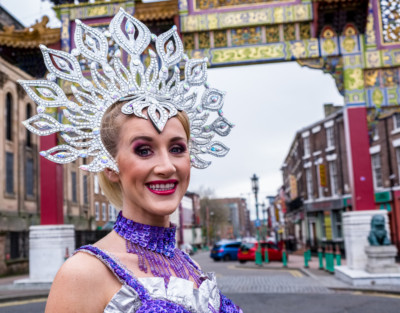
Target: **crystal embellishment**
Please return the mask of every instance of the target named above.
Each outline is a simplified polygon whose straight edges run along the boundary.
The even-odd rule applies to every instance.
[[[230,150],[223,143],[213,140],[214,135],[227,136],[233,126],[222,114],[225,93],[210,87],[207,81],[207,59],[189,59],[183,51],[183,45],[175,26],[157,37],[142,23],[121,9],[110,22],[109,30],[102,32],[77,20],[74,40],[76,48],[70,53],[51,49],[41,45],[44,61],[49,73],[46,80],[18,81],[38,106],[38,114],[23,122],[26,128],[37,135],[43,136],[60,132],[66,143],[42,152],[41,155],[52,161],[63,164],[72,162],[81,157],[87,157],[89,163],[81,168],[91,172],[99,172],[106,168],[119,172],[116,162],[106,149],[101,140],[101,121],[108,108],[118,101],[127,101],[120,110],[125,114],[132,114],[145,119],[150,119],[155,128],[161,133],[170,117],[176,116],[178,111],[185,111],[189,117],[191,138],[189,147],[192,166],[198,168],[207,168],[211,162],[199,157],[205,154],[222,157]],[[118,53],[109,56],[109,43],[111,39],[119,46]],[[59,108],[61,117],[57,120],[50,114],[55,111],[46,108]],[[68,81],[69,90],[63,91],[57,82]],[[81,64],[86,64],[90,67],[86,73],[82,72]],[[213,121],[206,123],[212,112],[217,116]],[[185,78],[181,80],[179,67],[183,68]],[[122,59],[128,60],[128,64],[124,64]],[[120,57],[128,54],[127,58]]]

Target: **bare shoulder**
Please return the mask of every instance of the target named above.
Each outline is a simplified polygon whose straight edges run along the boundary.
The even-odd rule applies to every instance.
[[[105,307],[112,297],[119,289],[121,285],[105,265],[95,257],[86,253],[79,252],[67,260],[60,269],[55,278],[51,288],[46,308],[46,313],[58,312],[103,312]]]

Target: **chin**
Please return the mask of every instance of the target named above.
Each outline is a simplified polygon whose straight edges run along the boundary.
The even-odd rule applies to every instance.
[[[180,202],[177,203],[175,202],[171,204],[166,204],[166,203],[158,205],[155,206],[153,212],[157,215],[163,216],[167,216],[172,214],[178,209]]]

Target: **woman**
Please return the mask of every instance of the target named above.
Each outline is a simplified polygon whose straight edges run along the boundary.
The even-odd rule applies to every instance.
[[[73,103],[55,83],[39,81],[21,83],[30,96],[38,103],[39,114],[23,123],[31,130],[40,135],[45,135],[55,130],[62,131],[65,144],[40,153],[50,160],[61,163],[71,162],[80,157],[92,157],[90,164],[80,167],[86,170],[99,173],[102,190],[111,202],[121,210],[112,232],[93,245],[81,247],[62,266],[53,283],[45,312],[242,312],[218,291],[215,279],[211,274],[206,274],[184,253],[175,247],[175,226],[170,224],[169,217],[177,208],[188,187],[191,165],[202,168],[210,164],[197,156],[206,153],[222,157],[229,151],[221,142],[210,141],[214,134],[227,135],[232,126],[222,115],[223,93],[215,89],[210,89],[206,81],[206,60],[190,60],[183,54],[182,45],[175,29],[156,37],[140,22],[121,10],[110,23],[110,35],[129,56],[130,68],[125,68],[118,58],[114,58],[111,67],[106,55],[108,45],[104,35],[78,21],[75,36],[76,49],[71,55],[42,47],[47,67],[52,74],[75,83],[71,88],[78,106]],[[46,107],[65,107],[63,114],[71,123],[64,125],[46,115]],[[91,61],[91,84],[82,73],[74,57],[79,55]],[[149,52],[149,64],[146,69],[139,56],[148,46],[150,38],[155,42],[157,53]],[[186,61],[184,81],[179,80],[180,71],[175,65],[182,60]],[[206,126],[209,114],[214,111],[218,112],[218,118]],[[192,88],[203,85],[201,98]]]

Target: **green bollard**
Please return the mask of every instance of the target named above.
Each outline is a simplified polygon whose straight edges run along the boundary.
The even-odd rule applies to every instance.
[[[264,255],[264,261],[265,263],[269,263],[269,259],[268,250],[266,247]]]
[[[309,267],[308,264],[309,259],[307,258],[309,258],[308,253],[308,251],[305,251],[304,254],[304,267],[307,268]]]
[[[341,266],[341,255],[340,254],[336,254],[336,264],[337,266]]]
[[[330,266],[330,254],[329,249],[327,246],[325,249],[325,265],[324,269],[329,272]]]
[[[262,253],[260,251],[256,251],[255,256],[255,264],[261,266],[262,264]]]
[[[331,257],[331,261],[330,266],[331,264],[330,269],[330,273],[334,273],[334,254],[332,250]]]
[[[287,259],[286,250],[283,250],[282,253],[282,257],[283,267],[285,267],[286,269],[287,265]]]
[[[333,252],[331,248],[328,248],[328,250],[326,254],[326,265],[327,263],[326,269],[329,273],[333,273],[334,271],[334,257]]]
[[[307,249],[308,257],[308,261],[311,261],[311,249],[309,249],[308,251]]]
[[[335,255],[336,257],[336,264],[337,266],[341,266],[341,253],[339,247],[337,246]]]
[[[318,254],[319,268],[321,271],[324,267],[323,266],[323,255],[322,248],[319,247],[318,250]]]

